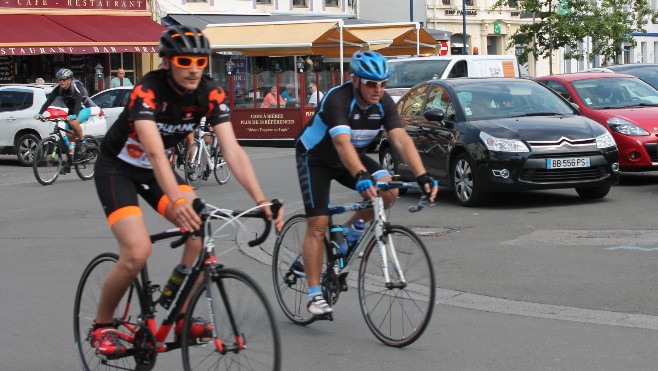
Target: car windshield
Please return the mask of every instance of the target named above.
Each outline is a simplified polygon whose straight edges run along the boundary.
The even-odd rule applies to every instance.
[[[617,78],[602,78],[574,81],[571,83],[576,93],[580,99],[588,108],[595,109],[627,108],[641,106],[658,106],[658,91],[644,81],[634,78],[621,77]]]
[[[391,75],[387,84],[387,88],[410,88],[422,82],[434,79],[439,79],[442,75],[450,61],[446,60],[421,59],[412,61],[406,60],[403,62],[390,62]]]
[[[618,71],[618,72],[636,76],[653,86],[654,88],[658,89],[658,72],[656,67],[648,68],[641,68],[640,67],[636,68]]]
[[[545,116],[572,115],[576,114],[574,108],[555,93],[542,85],[531,81],[515,83],[503,81],[492,81],[482,80],[477,82],[457,85],[455,91],[469,121],[478,120],[527,116]]]

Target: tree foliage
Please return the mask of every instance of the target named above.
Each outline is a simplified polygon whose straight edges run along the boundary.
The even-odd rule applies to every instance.
[[[646,0],[599,0],[599,2],[588,0],[498,0],[493,6],[494,11],[515,2],[520,12],[535,14],[534,22],[523,24],[511,35],[508,47],[513,48],[517,45],[527,45],[526,53],[531,53],[537,59],[546,58],[551,60],[554,50],[565,47],[564,59],[580,59],[584,58],[577,45],[589,36],[594,45],[590,59],[595,55],[602,55],[605,61],[618,59],[624,44],[636,45],[631,32],[646,32],[644,27],[651,17],[652,12]]]

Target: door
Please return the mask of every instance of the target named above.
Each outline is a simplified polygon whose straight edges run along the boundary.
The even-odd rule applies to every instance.
[[[443,122],[430,121],[423,118],[423,122],[419,125],[418,136],[418,141],[422,146],[422,151],[419,149],[423,162],[432,175],[440,179],[447,179],[449,170],[448,163],[452,140],[455,136],[453,128],[456,120],[456,114],[455,107],[451,98],[446,89],[439,85],[432,85],[428,91],[426,103],[422,113],[432,109],[438,109],[442,110],[444,114],[444,118]]]

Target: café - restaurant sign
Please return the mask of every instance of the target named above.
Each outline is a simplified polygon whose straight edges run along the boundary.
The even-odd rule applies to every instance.
[[[0,8],[9,8],[25,10],[34,9],[50,9],[73,10],[107,10],[142,11],[146,10],[146,0],[5,0],[0,2]]]

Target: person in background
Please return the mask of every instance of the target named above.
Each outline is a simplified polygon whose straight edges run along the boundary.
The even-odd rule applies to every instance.
[[[110,88],[114,88],[122,86],[132,86],[132,82],[124,75],[126,74],[124,69],[121,68],[117,70],[117,77],[115,77],[111,80],[110,84]]]
[[[288,101],[294,100],[295,98],[295,85],[291,84],[287,84],[286,87],[286,91],[284,91],[281,95],[282,98],[287,100]]]
[[[261,108],[277,108],[277,86],[271,86],[269,93],[265,97],[260,107]],[[285,107],[287,100],[282,97],[283,96],[278,96],[278,105],[281,107]]]
[[[308,88],[311,93],[308,103],[309,106],[317,106],[319,102],[323,99],[324,95],[322,92],[317,89],[317,84],[314,82],[309,82],[309,84]]]
[[[41,85],[45,84],[45,80],[42,78],[37,78],[35,81],[36,84]]]

